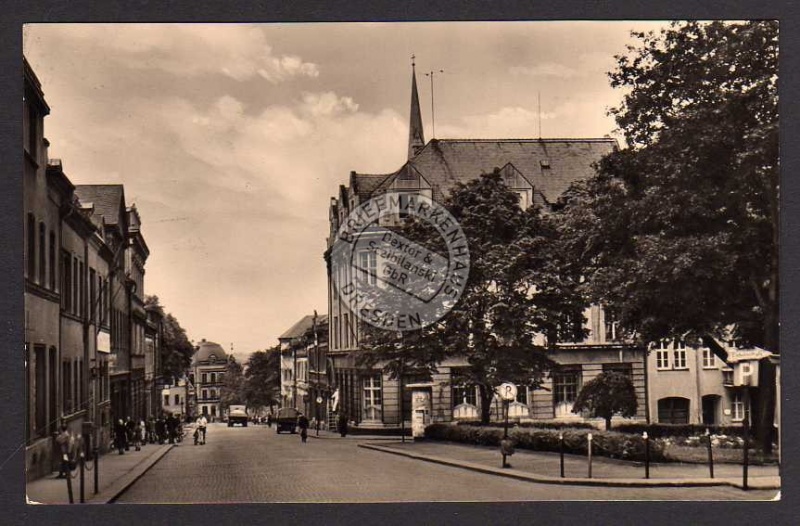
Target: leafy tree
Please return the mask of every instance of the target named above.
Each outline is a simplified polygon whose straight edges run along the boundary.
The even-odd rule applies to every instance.
[[[567,194],[559,228],[563,250],[584,269],[584,291],[590,300],[613,308],[630,335],[644,342],[674,337],[697,341],[713,336],[733,337],[778,353],[778,111],[777,107],[778,37],[777,21],[678,23],[657,33],[632,33],[638,42],[617,58],[617,68],[609,74],[612,86],[628,90],[621,105],[612,111],[629,147],[615,152],[600,161],[597,177],[574,187]],[[762,445],[770,449],[774,402],[774,367],[767,363],[760,367],[759,390],[755,413]]]
[[[251,354],[246,363],[244,375],[244,383],[243,394],[248,406],[257,409],[278,405],[280,396],[280,347],[276,347],[263,351],[257,351]]]
[[[221,409],[225,410],[231,405],[241,404],[245,403],[245,382],[242,365],[241,366],[232,354],[227,362],[223,379],[223,384],[220,390],[220,401]]]
[[[151,295],[145,297],[145,305],[151,308],[156,308],[161,312],[163,321],[163,331],[161,373],[174,379],[182,377],[190,367],[194,349],[186,334],[185,330],[181,327],[177,319],[170,313],[164,314],[164,309],[157,296]]]
[[[443,204],[460,224],[468,240],[470,255],[469,277],[459,301],[440,322],[416,331],[406,331],[401,336],[369,327],[358,363],[369,365],[379,364],[395,378],[408,368],[431,372],[447,357],[460,357],[468,363],[456,377],[457,384],[477,386],[480,393],[482,422],[489,422],[492,400],[496,387],[505,382],[537,387],[552,364],[542,345],[537,345],[535,336],[547,333],[551,344],[560,337],[573,337],[582,331],[573,324],[566,326],[563,322],[564,314],[579,310],[580,298],[575,292],[576,279],[558,265],[550,250],[555,230],[535,206],[521,211],[517,195],[506,186],[501,175],[495,170],[468,183],[457,185]],[[431,248],[442,245],[438,234],[412,223],[402,231],[403,235]]]
[[[573,405],[572,413],[587,411],[594,417],[605,418],[606,430],[610,430],[612,416],[618,412],[625,417],[635,416],[638,404],[634,385],[627,375],[616,372],[604,372],[585,384],[579,393]]]

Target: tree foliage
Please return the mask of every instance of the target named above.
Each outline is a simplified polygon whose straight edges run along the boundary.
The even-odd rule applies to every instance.
[[[574,186],[567,194],[559,225],[562,249],[583,267],[586,280],[582,288],[590,300],[614,308],[624,329],[644,343],[671,336],[695,341],[711,335],[733,337],[778,353],[778,198],[779,176],[777,86],[778,64],[778,24],[773,21],[677,23],[657,33],[632,33],[638,42],[617,58],[617,68],[609,74],[612,86],[627,90],[621,105],[611,111],[629,146],[601,160],[596,178]],[[769,364],[761,367],[759,413],[762,442],[767,443],[772,421],[774,371]]]
[[[368,326],[358,363],[369,366],[379,365],[396,378],[404,370],[435,372],[438,364],[450,357],[465,360],[465,366],[458,369],[457,383],[479,387],[483,420],[488,423],[495,388],[504,382],[537,387],[552,365],[543,345],[535,340],[537,335],[548,334],[552,343],[559,337],[575,337],[576,324],[564,324],[565,314],[580,310],[581,300],[575,289],[578,280],[560,265],[551,251],[555,230],[535,206],[524,211],[520,208],[518,196],[508,188],[500,173],[496,171],[455,187],[443,204],[460,224],[468,240],[470,256],[469,274],[464,291],[453,309],[439,322],[419,330],[403,332],[401,336]],[[441,249],[442,239],[433,231],[415,222],[402,229],[402,235],[430,248]]]
[[[604,372],[585,384],[579,393],[573,405],[572,413],[589,412],[592,416],[605,419],[606,430],[610,430],[612,416],[618,412],[625,417],[635,416],[638,406],[635,389],[632,381],[627,375],[616,372]]]
[[[170,313],[165,314],[164,307],[160,304],[158,296],[153,295],[145,297],[145,305],[150,308],[156,308],[162,316],[163,324],[163,338],[161,352],[161,373],[166,377],[177,379],[183,376],[190,367],[194,349],[185,332],[176,318]]]
[[[223,378],[222,386],[220,389],[220,406],[223,411],[231,405],[243,404],[246,402],[245,393],[245,382],[242,365],[240,365],[234,356],[230,355],[227,362]]]
[[[274,406],[279,404],[280,394],[280,347],[276,347],[263,351],[257,351],[251,354],[246,363],[244,378],[243,394],[248,406],[255,409]]]

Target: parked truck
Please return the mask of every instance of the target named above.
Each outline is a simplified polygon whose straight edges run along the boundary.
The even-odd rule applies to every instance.
[[[228,427],[232,427],[239,422],[243,427],[247,427],[248,423],[248,417],[245,405],[230,405],[228,413]]]

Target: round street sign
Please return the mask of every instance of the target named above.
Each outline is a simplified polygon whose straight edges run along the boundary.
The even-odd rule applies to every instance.
[[[512,401],[516,399],[517,395],[517,386],[511,383],[505,382],[499,386],[497,390],[500,397],[504,400],[508,401]]]
[[[322,397],[318,396],[316,399],[316,403],[321,404],[323,401]]]

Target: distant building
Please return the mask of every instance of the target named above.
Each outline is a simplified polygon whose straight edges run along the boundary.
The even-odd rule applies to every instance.
[[[302,411],[310,418],[319,417],[321,422],[325,422],[330,418],[331,400],[328,360],[328,315],[307,315],[302,318],[279,337],[281,357],[280,361],[281,373],[281,402],[284,407],[294,407]]]
[[[228,361],[228,356],[219,344],[202,339],[193,357],[191,382],[194,386],[194,391],[196,399],[197,416],[204,415],[211,421],[221,419],[220,393]]]
[[[163,413],[172,414],[181,418],[187,417],[188,411],[189,392],[194,388],[187,378],[182,378],[174,385],[164,387],[161,391],[161,408]]]

